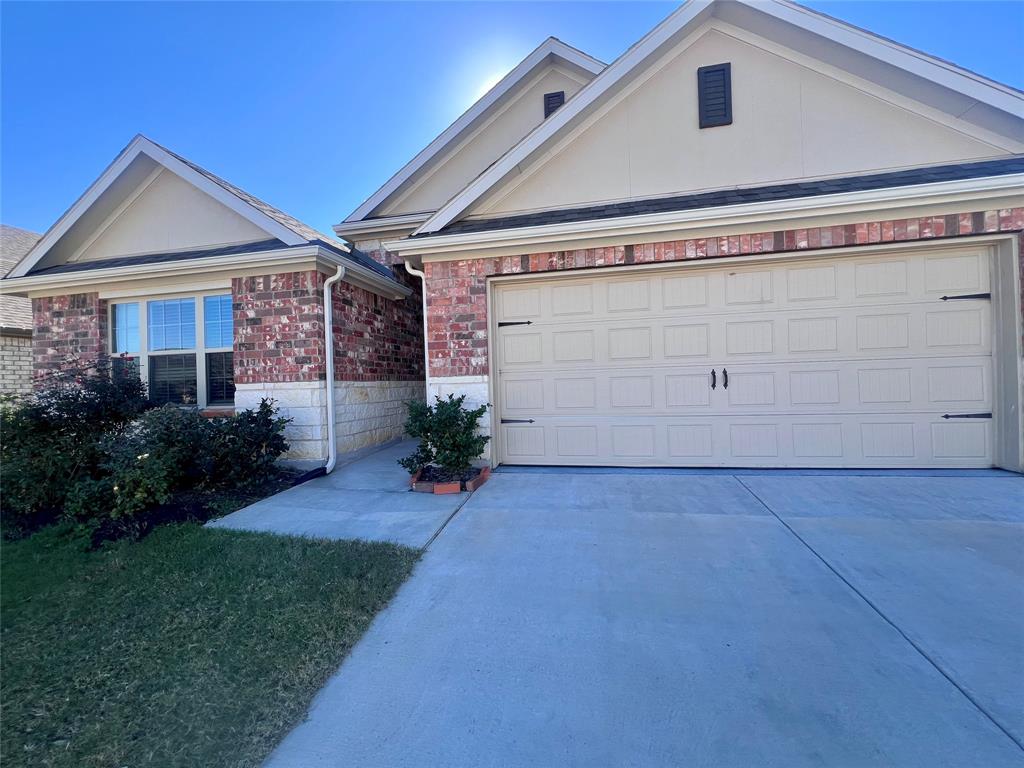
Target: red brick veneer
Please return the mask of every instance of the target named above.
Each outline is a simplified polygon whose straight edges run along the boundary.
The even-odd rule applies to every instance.
[[[1024,207],[920,218],[892,220],[813,228],[568,251],[426,263],[428,316],[427,333],[431,375],[440,377],[488,374],[486,280],[491,275],[539,272],[763,253],[770,253],[966,236],[975,234],[1024,230]],[[1021,272],[1024,283],[1024,258],[1022,254]],[[1024,237],[1022,233],[1020,250],[1024,255]]]
[[[322,294],[324,275],[315,270],[232,279],[234,331],[234,371],[236,384],[315,381],[325,379],[324,316]]]
[[[324,330],[323,287],[327,274],[312,270],[232,280],[235,332],[235,383],[273,383],[325,380],[326,352],[323,339]],[[417,286],[410,285],[414,293],[404,300],[391,301],[343,281],[335,285],[332,295],[334,318],[335,364],[334,379],[342,381],[381,381],[418,380],[423,378],[420,293]],[[405,273],[395,270],[397,280],[406,280]]]
[[[34,376],[40,378],[71,361],[90,362],[106,352],[107,328],[107,302],[100,299],[97,292],[38,298],[32,300],[34,322],[32,351]]]
[[[402,268],[395,268],[395,277],[413,291],[406,299],[395,301],[378,296],[369,291],[344,282],[339,283],[332,295],[334,316],[335,364],[335,381],[414,381],[423,379],[422,304],[420,286]]]

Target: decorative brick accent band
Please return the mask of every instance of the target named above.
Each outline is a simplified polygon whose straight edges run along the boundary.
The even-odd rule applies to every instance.
[[[234,330],[234,371],[236,384],[313,381],[325,379],[324,316],[322,294],[324,275],[315,270],[232,279]]]
[[[100,299],[98,293],[87,293],[37,298],[32,300],[34,322],[32,351],[34,376],[39,378],[73,360],[88,362],[106,353],[107,325],[107,302]]]
[[[1024,230],[1024,207],[920,218],[891,220],[823,227],[578,250],[426,263],[428,316],[427,333],[431,377],[488,375],[486,280],[491,275],[530,273],[634,264],[678,261],[748,254],[773,253],[867,245],[888,242],[908,242]],[[1022,255],[1021,272],[1024,281],[1024,259]],[[1021,250],[1024,254],[1024,238],[1022,234]]]

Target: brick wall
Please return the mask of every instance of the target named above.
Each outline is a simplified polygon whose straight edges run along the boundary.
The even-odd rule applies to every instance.
[[[369,291],[344,282],[337,284],[333,293],[335,356],[335,381],[414,381],[423,379],[423,357],[421,292],[418,280],[414,280],[402,269],[394,272],[397,279],[412,289],[413,293],[403,300],[393,301],[376,295]]]
[[[34,325],[32,351],[34,375],[38,377],[61,367],[70,360],[90,361],[105,353],[107,334],[107,302],[100,299],[96,292],[32,299]]]
[[[5,334],[0,337],[0,394],[24,394],[31,390],[33,365],[32,340],[30,335],[21,335]]]
[[[235,384],[316,381],[325,379],[326,354],[324,344],[323,286],[327,276],[317,270],[233,279],[232,286],[235,332]],[[335,285],[333,293],[335,356],[335,379],[341,381],[409,381],[423,378],[420,293],[418,285],[410,285],[414,293],[404,300],[392,301],[342,281]],[[407,277],[395,272],[400,281]]]
[[[967,236],[975,234],[1024,230],[1024,207],[954,214],[924,218],[902,219],[823,227],[578,250],[426,263],[428,316],[427,333],[431,377],[479,376],[488,374],[486,280],[491,275],[541,272],[645,263],[678,261],[747,254],[772,253]],[[1021,250],[1024,255],[1024,238],[1021,234]],[[1024,279],[1024,259],[1022,255],[1021,272]]]
[[[325,379],[324,317],[322,295],[324,275],[315,270],[232,279],[233,310],[235,331],[234,368],[236,384],[316,381]]]

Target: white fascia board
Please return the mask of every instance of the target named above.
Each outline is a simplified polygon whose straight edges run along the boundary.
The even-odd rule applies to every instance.
[[[99,283],[116,283],[148,278],[171,277],[229,272],[252,267],[281,267],[293,269],[297,261],[316,259],[323,249],[315,244],[304,248],[284,248],[249,254],[224,255],[165,262],[115,266],[78,271],[22,276],[10,276],[0,281],[0,289],[7,295],[25,295],[30,292],[38,295],[42,291],[51,291],[52,295],[71,292],[79,292]]]
[[[596,75],[606,67],[603,63],[551,36],[531,53],[427,146],[342,222],[333,228],[340,235],[354,222],[359,222],[385,201],[414,175],[451,144],[472,124],[506,95],[535,69],[551,57],[561,59],[578,68]]]
[[[140,154],[144,154],[190,183],[287,245],[299,245],[307,242],[304,238],[188,166],[140,134],[136,136],[100,176],[42,237],[11,272],[10,277],[24,277],[117,179]]]
[[[555,244],[570,246],[574,241],[626,236],[649,236],[669,232],[676,234],[725,226],[756,224],[767,230],[779,229],[772,222],[800,217],[834,216],[853,213],[880,211],[892,212],[900,209],[962,201],[972,201],[1019,196],[1024,204],[1024,173],[1001,176],[826,195],[780,201],[771,201],[554,224],[522,228],[414,238],[385,242],[384,247],[405,256],[432,256],[484,251],[509,247],[524,248]]]
[[[345,266],[345,272],[342,278],[345,282],[364,288],[383,297],[394,300],[403,299],[411,294],[413,290],[394,280],[390,279],[363,265],[346,258],[341,257],[327,249],[318,248],[317,258],[319,263],[332,270],[339,265]]]
[[[689,0],[606,68],[572,98],[443,206],[426,222],[416,230],[415,235],[436,232],[453,221],[472,204],[503,179],[536,150],[542,146],[566,125],[612,88],[626,75],[680,30],[704,12],[716,0]]]
[[[424,212],[368,219],[351,222],[347,221],[334,225],[333,230],[340,237],[344,237],[351,240],[363,236],[377,232],[408,228],[410,232],[429,218],[433,212]]]
[[[0,281],[0,292],[4,295],[52,295],[93,289],[97,285],[124,283],[142,279],[185,277],[201,275],[206,278],[216,274],[225,275],[255,268],[294,270],[301,266],[323,266],[325,271],[333,271],[339,263],[345,266],[347,281],[390,299],[400,299],[410,295],[411,289],[343,256],[321,246],[314,244],[304,248],[285,248],[249,254],[222,255],[161,263],[152,263],[18,277],[9,277]]]
[[[736,2],[885,62],[1010,114],[1020,115],[1024,109],[1024,95],[1010,88],[859,29],[801,7],[785,0],[689,0],[597,76],[572,99],[522,140],[442,207],[413,234],[435,233],[454,221],[524,163],[575,118],[608,93],[663,45],[695,23],[708,11],[713,14],[717,4],[724,2]]]
[[[236,195],[192,168],[141,135],[136,140],[139,144],[139,150],[181,177],[233,211],[262,229],[274,237],[291,246],[307,243],[307,239]]]
[[[107,167],[98,178],[65,212],[44,234],[21,260],[9,274],[9,278],[20,277],[26,274],[70,228],[108,187],[116,180],[138,154],[137,145],[142,136],[137,136]]]
[[[1020,115],[1024,106],[1024,94],[1017,90],[960,67],[867,31],[786,0],[774,0],[768,3],[761,0],[737,0],[748,6],[862,53],[890,64],[1005,112]]]

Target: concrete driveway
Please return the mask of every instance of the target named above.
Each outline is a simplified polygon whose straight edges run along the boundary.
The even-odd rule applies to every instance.
[[[501,471],[466,503],[430,546],[416,572],[314,702],[307,720],[285,739],[267,763],[274,768],[324,766],[688,766],[929,766],[1024,766],[1024,478],[992,472],[904,475]]]

